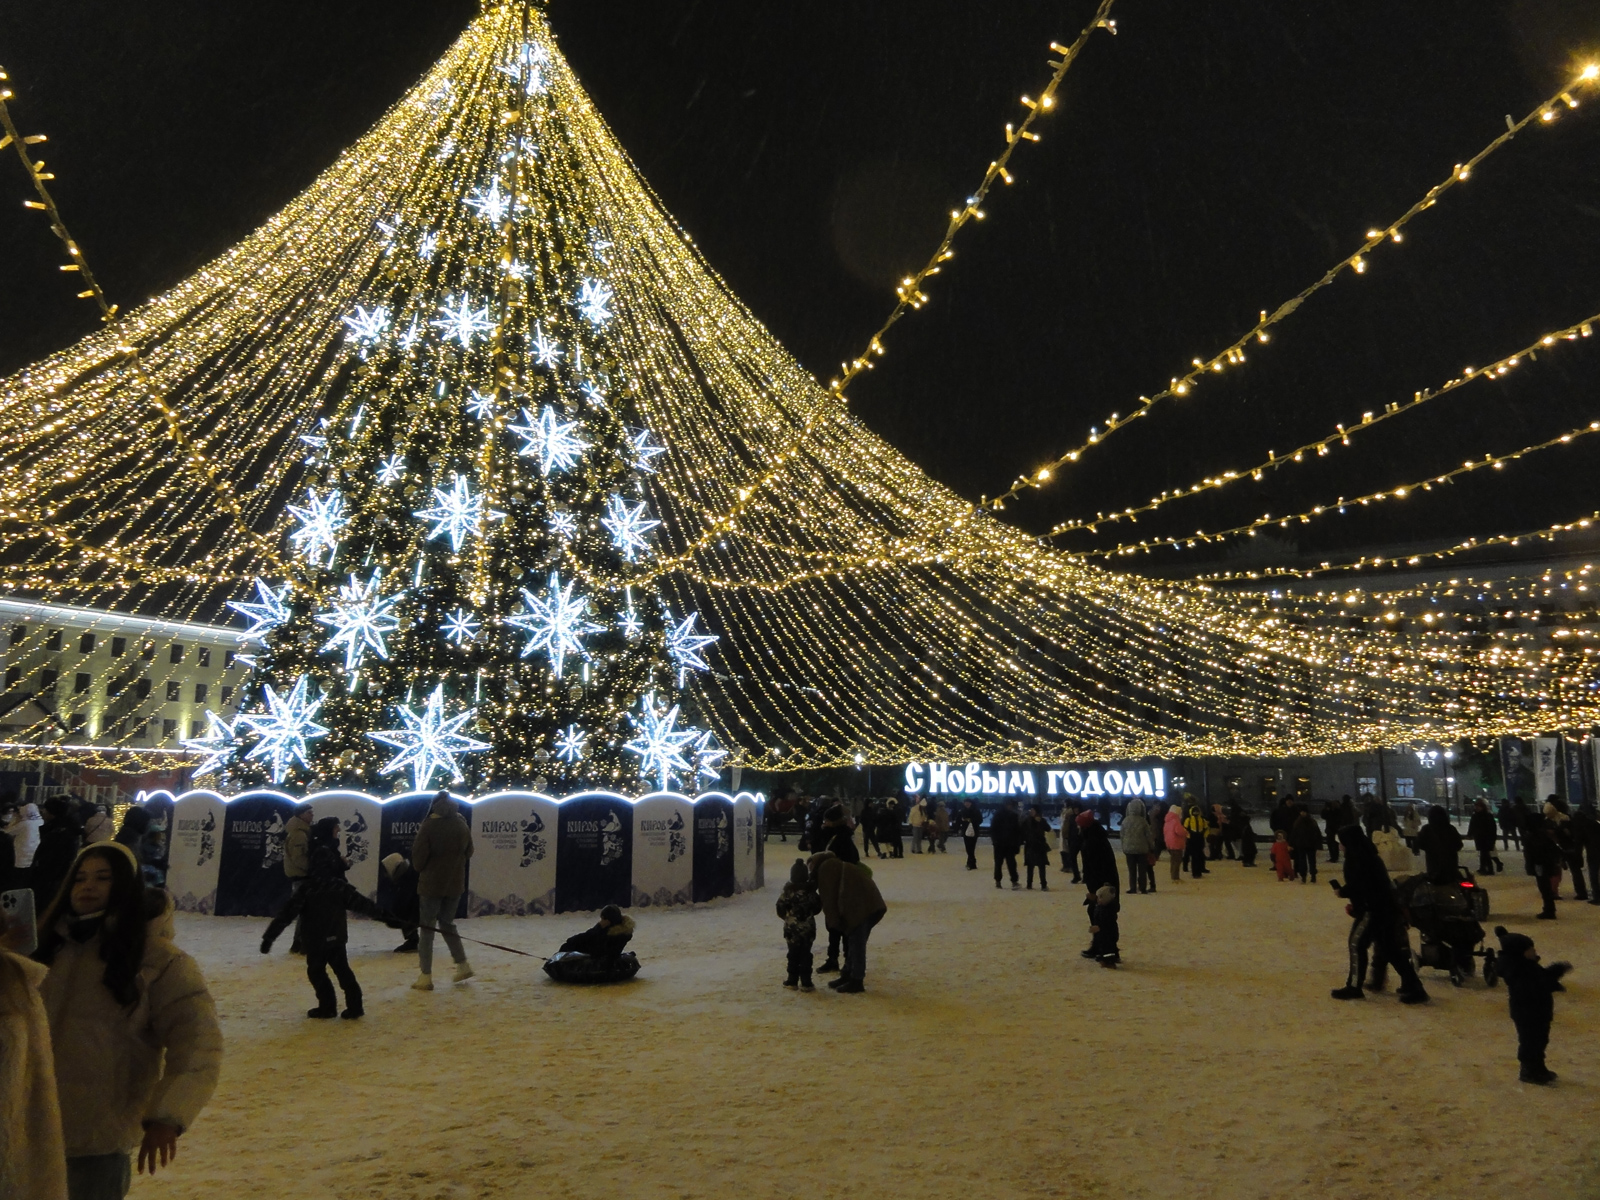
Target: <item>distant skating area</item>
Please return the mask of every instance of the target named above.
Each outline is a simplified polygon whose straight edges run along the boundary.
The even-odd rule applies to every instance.
[[[134,1184],[134,1197],[630,1198],[1147,1197],[1594,1197],[1600,1193],[1600,908],[1563,900],[1557,922],[1535,921],[1537,895],[1516,851],[1503,854],[1511,874],[1488,879],[1496,922],[1535,937],[1546,962],[1568,958],[1577,966],[1557,1004],[1548,1064],[1562,1076],[1553,1089],[1520,1085],[1505,990],[1423,969],[1432,1003],[1407,1009],[1391,993],[1340,1004],[1327,994],[1344,981],[1347,917],[1326,883],[1340,868],[1322,863],[1319,884],[1277,883],[1269,867],[1220,862],[1206,879],[1172,884],[1158,865],[1158,895],[1123,898],[1121,969],[1105,970],[1078,957],[1088,941],[1081,891],[1052,872],[1050,893],[995,890],[982,847],[976,873],[956,854],[871,863],[891,911],[871,937],[866,995],[788,992],[776,887],[699,909],[634,911],[642,973],[633,983],[593,990],[551,983],[534,960],[468,945],[477,978],[427,994],[411,991],[417,958],[390,953],[399,936],[367,922],[352,922],[351,960],[367,994],[364,1021],[311,1022],[302,960],[257,952],[264,920],[180,917],[178,941],[201,961],[222,1015],[228,1050],[220,1088],[169,1172]],[[546,955],[592,915],[463,921],[463,933]],[[768,879],[783,880],[795,849],[773,840],[767,847]]]

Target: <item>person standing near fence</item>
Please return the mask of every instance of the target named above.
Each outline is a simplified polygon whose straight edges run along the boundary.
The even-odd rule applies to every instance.
[[[418,876],[419,920],[419,976],[412,988],[424,991],[433,991],[432,964],[435,929],[442,934],[455,966],[453,981],[459,983],[474,976],[455,926],[456,911],[465,887],[466,865],[474,850],[470,828],[447,791],[437,793],[412,845],[411,863]]]
[[[1128,889],[1131,894],[1155,893],[1154,870],[1150,860],[1155,844],[1143,801],[1135,799],[1128,802],[1121,826],[1121,843],[1128,870]]]
[[[982,812],[975,800],[970,799],[964,802],[957,819],[961,835],[965,846],[967,859],[966,866],[967,870],[977,870],[976,848],[983,822]]]

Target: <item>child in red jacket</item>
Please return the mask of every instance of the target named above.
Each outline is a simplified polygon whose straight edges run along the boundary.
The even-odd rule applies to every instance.
[[[1284,832],[1280,830],[1276,834],[1275,839],[1271,847],[1271,854],[1276,871],[1278,881],[1294,878],[1294,873],[1292,861],[1292,852]]]

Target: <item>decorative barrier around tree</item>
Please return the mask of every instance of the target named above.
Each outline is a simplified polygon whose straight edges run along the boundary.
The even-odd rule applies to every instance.
[[[460,916],[536,915],[597,909],[607,904],[646,907],[699,903],[763,887],[762,826],[764,799],[760,794],[709,792],[694,798],[661,791],[634,799],[607,792],[583,792],[558,800],[535,792],[507,791],[472,799],[455,797],[472,828],[474,847]],[[191,790],[172,798],[167,883],[179,911],[226,916],[270,916],[289,898],[289,882],[283,871],[284,827],[298,804],[311,803],[317,819],[338,817],[350,883],[385,906],[394,900],[393,887],[379,862],[393,852],[407,856],[435,793],[407,793],[382,799],[358,791],[330,790],[298,799],[274,790],[254,790],[227,797],[211,790]]]

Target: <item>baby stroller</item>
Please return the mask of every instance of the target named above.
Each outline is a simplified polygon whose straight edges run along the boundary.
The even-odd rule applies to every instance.
[[[1447,971],[1455,987],[1464,985],[1466,978],[1476,973],[1476,957],[1484,958],[1483,978],[1487,986],[1494,987],[1499,979],[1494,949],[1483,945],[1485,932],[1480,922],[1487,919],[1490,910],[1488,893],[1465,867],[1458,867],[1456,879],[1435,883],[1421,873],[1398,882],[1396,892],[1409,921],[1419,932],[1421,945],[1416,957],[1418,965]]]

